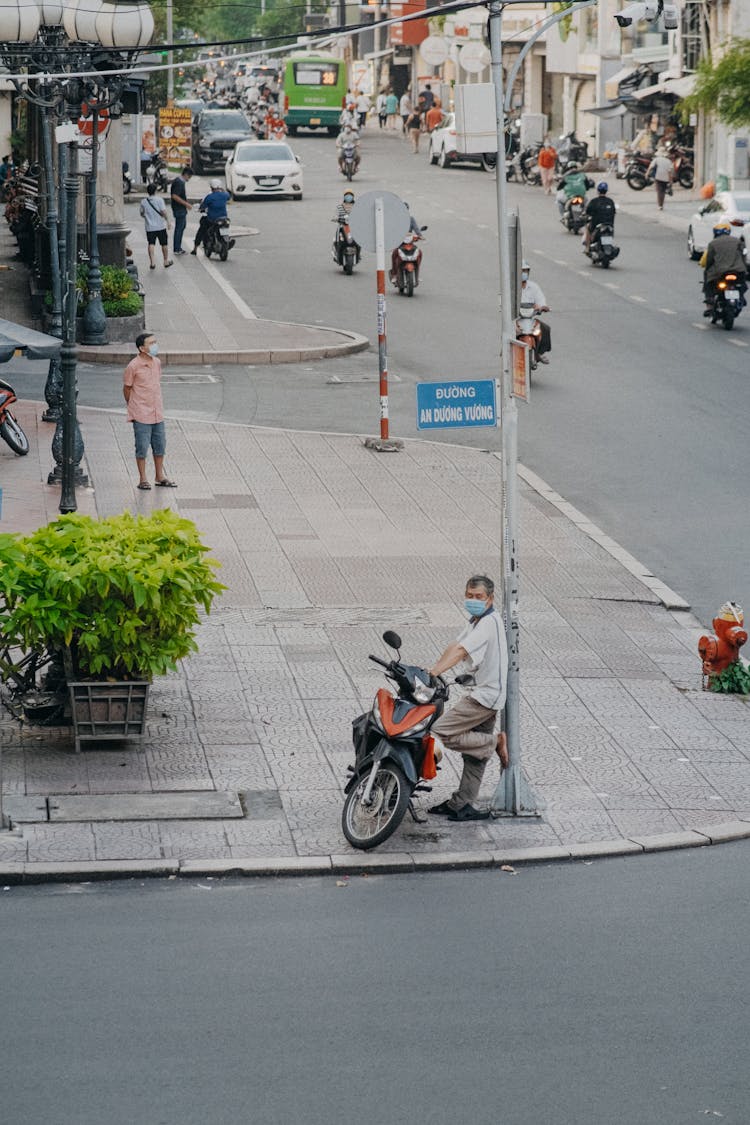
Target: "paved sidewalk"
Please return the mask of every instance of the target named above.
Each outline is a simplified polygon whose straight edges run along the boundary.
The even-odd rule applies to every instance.
[[[663,603],[680,601],[650,576],[637,577],[638,566],[563,500],[526,472],[521,473],[522,744],[524,770],[539,799],[540,817],[459,824],[405,821],[393,838],[370,856],[349,850],[339,826],[353,717],[368,706],[382,678],[366,654],[384,651],[379,633],[388,626],[402,633],[407,659],[429,663],[461,626],[463,582],[472,571],[498,572],[500,465],[493,453],[412,440],[401,454],[378,455],[355,436],[302,433],[193,422],[170,422],[169,470],[180,486],[168,495],[135,491],[131,435],[122,414],[81,409],[88,467],[96,491],[82,494],[81,509],[107,514],[168,504],[194,520],[222,565],[227,591],[199,631],[200,652],[154,685],[146,743],[73,752],[70,730],[21,727],[3,711],[0,723],[6,807],[19,831],[0,835],[1,881],[138,873],[319,872],[482,865],[703,844],[750,834],[750,707],[741,699],[703,693],[695,642],[699,627],[686,610],[668,610]],[[6,502],[1,529],[26,528],[54,514],[51,489],[35,480],[41,460],[0,454],[5,497],[25,498],[25,509]],[[457,773],[449,760],[426,803],[435,803],[452,791]],[[34,444],[39,405],[22,402],[19,414]],[[483,797],[489,799],[499,778],[495,763],[487,771]]]
[[[136,211],[126,213],[126,220],[133,225],[127,243],[132,247],[145,293],[146,328],[158,332],[163,365],[227,363],[245,364],[294,363],[340,356],[367,349],[370,341],[360,334],[341,329],[266,320],[256,317],[248,303],[251,299],[247,292],[238,293],[221,272],[222,263],[205,259],[203,255],[177,257],[169,271],[160,263],[155,271],[149,270],[143,222]],[[17,247],[5,223],[0,223],[0,264],[11,267],[1,273],[5,318],[33,327],[40,327],[31,317],[27,267],[13,259]],[[125,364],[134,356],[134,341],[97,347],[78,346],[79,362],[114,364]],[[256,232],[251,227],[236,228],[237,238],[251,238]],[[192,241],[186,238],[186,247],[192,248]]]

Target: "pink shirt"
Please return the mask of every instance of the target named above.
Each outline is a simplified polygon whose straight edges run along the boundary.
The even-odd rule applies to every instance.
[[[160,382],[161,378],[161,363],[158,357],[144,356],[139,352],[124,370],[123,384],[132,388],[127,404],[127,420],[153,424],[163,420],[163,405]]]

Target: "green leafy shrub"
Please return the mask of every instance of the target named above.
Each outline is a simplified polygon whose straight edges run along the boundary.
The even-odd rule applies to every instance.
[[[713,674],[709,678],[709,685],[711,690],[718,693],[733,693],[746,695],[750,693],[750,669],[741,660],[737,660],[726,667],[722,672]]]
[[[128,512],[99,521],[77,514],[67,515],[24,538],[14,535],[0,535],[0,646],[11,645],[26,651],[52,650],[69,654],[74,676],[84,679],[151,679],[175,668],[176,662],[198,648],[193,637],[201,608],[209,613],[213,599],[224,587],[213,577],[217,562],[209,558],[194,523],[168,510],[157,510],[149,516],[134,516]]]
[[[143,300],[139,294],[132,291],[123,297],[118,299],[113,299],[103,300],[103,306],[107,316],[115,318],[135,315],[143,310]]]

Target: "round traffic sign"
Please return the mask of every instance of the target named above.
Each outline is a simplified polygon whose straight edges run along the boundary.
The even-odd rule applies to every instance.
[[[371,252],[376,252],[376,208],[378,200],[382,201],[384,237],[384,248],[390,250],[398,246],[408,232],[410,224],[410,216],[406,204],[392,192],[375,190],[365,193],[355,203],[349,215],[349,222],[352,235],[355,240],[362,248]]]
[[[440,66],[448,58],[448,43],[442,36],[430,35],[419,46],[419,51],[423,59],[428,65],[435,66]]]

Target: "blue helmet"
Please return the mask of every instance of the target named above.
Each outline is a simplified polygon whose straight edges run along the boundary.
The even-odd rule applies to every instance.
[[[602,194],[607,193],[608,189],[608,185],[606,181],[601,181],[597,186],[597,192]]]

